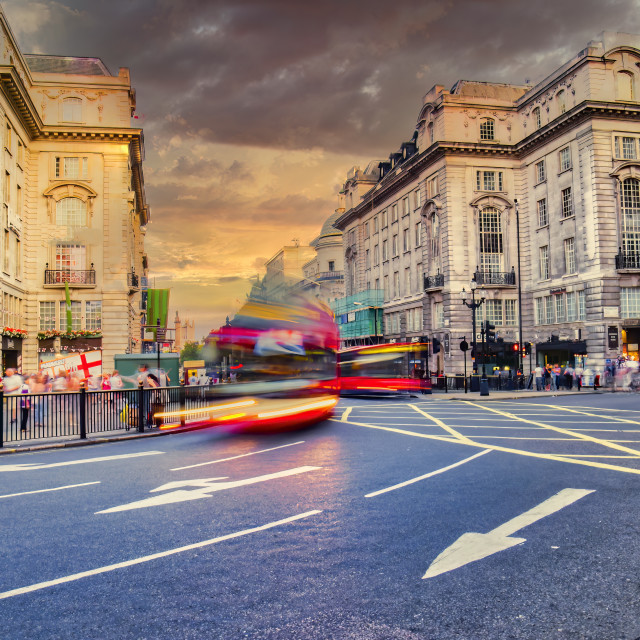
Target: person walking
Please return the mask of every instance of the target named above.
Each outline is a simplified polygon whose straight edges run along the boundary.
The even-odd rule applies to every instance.
[[[27,425],[31,403],[30,399],[27,395],[30,393],[30,389],[29,385],[25,380],[20,387],[19,393],[21,394],[20,403],[20,413],[21,417],[20,428],[21,433],[26,433],[28,430]]]
[[[559,364],[555,364],[553,368],[552,374],[553,376],[553,382],[555,386],[555,390],[559,390],[560,388],[560,380],[562,371],[560,366]]]
[[[579,365],[574,368],[574,380],[575,380],[578,391],[581,391],[582,385],[582,377],[584,373],[584,372],[583,368]]]
[[[536,390],[543,391],[545,387],[545,382],[544,378],[545,374],[545,370],[542,365],[538,364],[534,371],[536,380]]]
[[[572,390],[573,385],[574,370],[569,363],[564,370],[565,384],[568,390]]]

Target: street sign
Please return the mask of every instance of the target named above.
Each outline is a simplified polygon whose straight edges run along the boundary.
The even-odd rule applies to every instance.
[[[443,339],[444,351],[446,355],[450,355],[450,334],[446,333],[445,332]]]

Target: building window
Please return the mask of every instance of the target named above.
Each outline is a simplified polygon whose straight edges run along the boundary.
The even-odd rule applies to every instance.
[[[67,243],[61,243],[56,245],[56,257],[55,266],[56,270],[70,271],[73,270],[86,270],[86,247],[82,245]]]
[[[630,73],[622,71],[617,73],[616,92],[617,96],[617,100],[626,100],[630,101],[634,100],[634,88],[633,75]]]
[[[586,295],[584,290],[578,291],[578,320],[582,321],[586,320]]]
[[[370,226],[368,220],[364,225],[364,238],[366,239],[370,237]]]
[[[577,314],[576,300],[576,296],[575,292],[571,292],[566,294],[566,305],[567,321],[570,322],[576,321],[578,317]]]
[[[56,204],[56,224],[63,226],[87,226],[87,208],[86,203],[78,198],[72,197],[60,199]]]
[[[633,178],[627,178],[622,184],[621,204],[622,222],[622,247],[624,255],[640,256],[640,180]]]
[[[406,197],[402,199],[402,215],[404,216],[409,214],[409,199],[410,198]]]
[[[556,97],[556,100],[558,107],[559,114],[563,114],[566,112],[565,93],[562,89],[561,91],[559,91]]]
[[[55,177],[60,178],[77,179],[81,178],[86,179],[88,176],[88,157],[55,157]]]
[[[79,98],[67,98],[63,100],[63,114],[62,118],[64,122],[82,122],[82,100]]]
[[[495,207],[487,207],[480,212],[479,219],[479,237],[480,259],[480,268],[482,272],[489,273],[494,273],[503,271],[502,267],[503,261],[503,242],[500,212]]]
[[[561,172],[565,171],[571,168],[572,164],[571,161],[571,155],[569,146],[564,148],[559,151],[560,169]]]
[[[41,301],[39,304],[39,330],[44,331],[55,330],[56,326],[56,302],[52,301]]]
[[[545,305],[545,316],[546,324],[554,324],[554,305],[553,296],[549,295],[544,297]]]
[[[541,113],[540,108],[536,107],[533,111],[532,113],[534,122],[534,126],[536,130],[541,128],[542,124],[541,119]]]
[[[566,188],[561,191],[562,212],[562,218],[570,217],[574,214],[573,207],[572,193],[571,187]]]
[[[388,242],[387,240],[383,240],[382,247],[382,260],[387,262],[388,258]]]
[[[14,245],[15,257],[14,255],[15,275],[17,279],[21,278],[22,274],[22,264],[21,243],[20,239],[16,236],[14,236]]]
[[[637,139],[633,137],[625,137],[615,136],[615,157],[623,159],[637,159]]]
[[[565,321],[565,302],[564,295],[555,295],[556,317],[556,322],[560,323]]]
[[[393,275],[393,297],[395,298],[400,297],[400,282],[399,273],[397,270]]]
[[[434,328],[444,327],[444,310],[442,302],[434,302],[433,307],[434,315],[433,313],[434,321]]]
[[[513,299],[508,299],[504,301],[505,305],[504,307],[505,313],[505,325],[512,326],[517,325],[517,300]]]
[[[422,229],[422,222],[419,222],[415,224],[415,246],[416,248],[420,247],[421,243]]]
[[[621,318],[640,318],[640,287],[621,287]]]
[[[503,172],[499,171],[476,171],[476,190],[481,191],[503,191]]]
[[[481,119],[480,126],[480,140],[494,140],[494,120],[489,118]]]
[[[101,317],[102,301],[86,301],[85,324],[85,330],[102,330],[101,321]]]
[[[482,307],[481,307],[484,319],[495,325],[503,325],[503,300],[492,300],[488,299]]]
[[[536,323],[537,325],[541,325],[545,323],[544,304],[544,299],[540,297],[535,299]]]
[[[404,289],[404,294],[405,296],[410,294],[411,292],[411,269],[409,268],[405,268]]]
[[[328,268],[329,272],[331,272],[335,271],[335,262],[333,261],[329,261],[328,264]]]
[[[540,183],[546,180],[546,175],[545,164],[544,160],[543,160],[535,164],[536,172],[536,183]]]
[[[548,225],[548,215],[546,203],[546,198],[537,201],[538,225],[539,227],[543,227]]]
[[[391,210],[391,222],[397,222],[398,220],[398,204],[393,204]]]
[[[418,209],[421,205],[421,193],[420,189],[418,189],[414,191],[414,209]]]
[[[384,293],[384,298],[385,300],[389,300],[390,298],[389,283],[389,277],[388,275],[384,275],[383,279]]]
[[[71,318],[72,322],[71,326],[71,330],[76,331],[81,329],[81,319],[82,305],[80,301],[71,301]],[[68,328],[67,323],[67,316],[66,301],[59,301],[59,331],[67,331]]]
[[[564,240],[565,274],[571,274],[576,273],[575,245],[574,238],[572,237]]]
[[[436,175],[431,178],[427,180],[427,194],[429,198],[432,198],[439,194],[439,189],[438,176]]]
[[[405,252],[410,251],[410,232],[408,228],[407,229],[403,229],[403,251]]]
[[[368,249],[366,249],[365,254],[365,269],[369,269],[371,265],[370,264],[370,250]]]
[[[398,236],[399,235],[395,234],[392,237],[392,256],[397,258],[398,254]]]
[[[546,280],[550,278],[549,269],[549,256],[548,245],[544,245],[539,248],[540,280]]]
[[[379,221],[378,216],[375,216],[373,219],[373,230],[374,234],[379,232]]]
[[[387,219],[387,210],[383,210],[381,214],[381,228],[386,228],[388,224]]]

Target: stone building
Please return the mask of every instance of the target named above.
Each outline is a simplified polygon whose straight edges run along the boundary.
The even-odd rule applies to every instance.
[[[384,340],[408,340],[424,334],[443,345],[430,361],[430,370],[454,374],[463,370],[463,355],[458,346],[463,335],[472,343],[472,312],[461,301],[474,281],[476,299],[486,299],[477,312],[478,327],[484,318],[496,325],[498,341],[487,350],[488,367],[517,367],[519,341],[533,344],[532,361],[524,357],[525,373],[537,362],[582,363],[600,369],[608,358],[624,355],[637,359],[640,331],[640,36],[618,33],[605,33],[535,86],[459,81],[449,90],[436,85],[425,96],[413,136],[383,162],[349,176],[345,185],[347,209],[335,224],[344,234],[346,296],[380,288],[384,293]]]
[[[0,48],[0,122],[2,146],[2,229],[0,286],[3,335],[3,366],[21,366],[26,371],[36,371],[41,360],[88,350],[102,349],[104,368],[113,368],[113,355],[138,350],[141,318],[141,277],[146,276],[147,262],[144,250],[144,237],[149,215],[145,197],[142,163],[144,152],[142,130],[132,125],[136,99],[127,68],[113,76],[100,59],[21,54],[4,15],[0,10],[1,43]],[[55,336],[67,333],[65,284],[69,285],[73,329],[87,335]],[[19,333],[10,329],[26,331],[28,337],[16,337]]]

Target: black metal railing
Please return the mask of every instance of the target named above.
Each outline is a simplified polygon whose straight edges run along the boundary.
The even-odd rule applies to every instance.
[[[206,407],[224,395],[225,390],[219,385],[215,387],[196,386],[192,387],[170,387],[155,389],[141,388],[105,391],[93,391],[57,392],[37,394],[5,394],[0,390],[0,448],[4,443],[65,437],[85,439],[87,435],[132,430],[141,432],[161,424],[178,426],[193,420],[200,421],[208,418]],[[156,413],[182,412],[182,416],[155,418]],[[191,412],[188,418],[184,417],[184,410]]]
[[[424,288],[425,290],[442,287],[444,286],[444,274],[435,274],[437,275],[430,276],[424,275]]]
[[[624,252],[620,249],[618,253],[615,258],[615,266],[617,270],[624,269],[640,269],[640,253],[630,252]]]
[[[63,284],[68,283],[71,285],[96,285],[96,273],[92,262],[90,270],[79,270],[63,269],[57,270],[49,269],[47,262],[45,271],[44,284],[48,285]]]
[[[132,289],[138,289],[139,287],[139,276],[134,273],[135,272],[131,272],[127,274],[127,283],[129,288]]]
[[[491,285],[514,286],[516,285],[516,279],[515,270],[513,269],[509,272],[499,272],[483,271],[477,270],[474,275],[474,280],[479,285]]]
[[[312,278],[319,281],[326,280],[344,280],[344,271],[330,271],[328,272],[321,272],[313,275]]]

